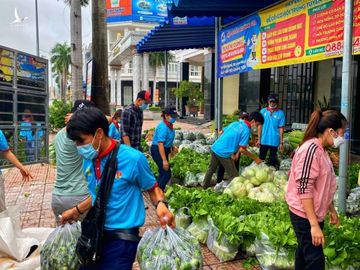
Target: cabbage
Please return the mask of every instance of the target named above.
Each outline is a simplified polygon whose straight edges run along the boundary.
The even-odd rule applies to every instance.
[[[253,184],[255,186],[259,186],[261,183],[262,182],[255,177],[252,177],[250,180],[251,184]]]
[[[278,188],[272,183],[262,183],[260,187],[264,189],[267,189],[274,194],[276,194],[278,190]]]
[[[276,199],[274,195],[271,191],[266,188],[259,187],[255,187],[249,191],[248,197],[255,200],[262,202],[269,202],[267,203],[275,202]]]
[[[248,193],[253,187],[254,189],[254,185],[250,183],[246,183],[248,184],[244,184],[247,191]]]
[[[230,188],[225,188],[224,192],[222,193],[227,194],[228,194],[232,199],[234,196]]]
[[[243,198],[247,196],[247,190],[244,184],[240,183],[233,183],[235,184],[230,184],[229,188],[234,196],[237,198]]]
[[[246,168],[242,174],[242,176],[246,178],[250,178],[254,176],[255,176],[255,172],[254,169],[250,168]]]
[[[261,182],[265,182],[268,178],[268,171],[262,170],[257,170],[256,174],[256,178]]]

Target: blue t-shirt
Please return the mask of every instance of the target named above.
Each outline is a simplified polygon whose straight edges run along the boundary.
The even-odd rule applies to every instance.
[[[175,136],[175,130],[171,129],[166,125],[164,121],[161,121],[156,128],[153,138],[152,143],[154,145],[158,145],[159,142],[163,142],[165,147],[167,148],[172,147]]]
[[[118,229],[126,229],[143,226],[145,220],[145,208],[142,194],[142,190],[148,190],[155,186],[156,180],[150,168],[145,155],[129,146],[122,144],[120,147],[117,158],[118,162],[118,168],[106,209],[106,214],[105,229],[109,230]],[[101,181],[98,181],[95,174],[93,161],[84,159],[83,168],[88,184],[89,193],[92,197],[92,204],[94,204],[98,187]],[[109,155],[101,159],[100,164],[100,169],[102,173]]]
[[[9,150],[9,146],[7,141],[2,131],[0,129],[0,152],[4,152]],[[0,176],[1,174],[1,169],[0,171]]]
[[[260,144],[278,147],[280,144],[280,128],[285,126],[285,116],[283,111],[279,109],[278,109],[272,113],[267,109],[269,108],[264,108],[259,112],[263,115],[264,119],[264,123],[262,127],[262,131]]]
[[[116,140],[120,140],[121,136],[120,137],[120,132],[119,130],[114,123],[111,123],[109,127],[109,132],[108,136]]]
[[[33,126],[31,122],[25,122],[27,121],[20,123],[20,134],[19,134],[21,138],[26,140],[27,141],[35,141],[35,137],[33,131],[33,129],[36,130],[37,140],[41,140],[44,135],[44,131],[41,129],[36,129],[31,127]],[[36,127],[41,127],[41,125],[40,123],[36,123]]]
[[[236,153],[240,147],[247,147],[250,137],[250,129],[246,123],[242,120],[231,123],[225,128],[223,133],[215,142],[212,146],[211,149],[215,154],[223,158],[230,158],[232,154]]]
[[[2,152],[9,150],[9,146],[7,141],[2,131],[0,129],[0,151],[4,151]]]

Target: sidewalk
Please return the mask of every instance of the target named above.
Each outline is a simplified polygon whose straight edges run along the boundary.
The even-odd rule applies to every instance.
[[[29,165],[30,170],[35,179],[24,182],[20,173],[17,169],[11,169],[3,170],[5,180],[6,200],[7,206],[19,206],[21,214],[21,222],[22,228],[35,227],[55,227],[55,219],[51,207],[51,195],[56,175],[56,167],[46,164]],[[203,246],[203,252],[205,263],[204,270],[224,270],[228,269],[232,270],[243,270],[241,260],[237,260],[227,263],[222,263],[208,250],[206,246]],[[142,234],[144,230],[158,227],[158,221],[156,214],[148,196],[145,197],[146,204],[150,206],[148,207],[145,225],[140,229]],[[184,123],[175,123],[175,127],[179,127],[183,130],[201,131],[209,134],[209,130],[198,126]],[[143,130],[149,129],[157,125],[160,121],[144,121]],[[133,269],[139,270],[139,268],[136,262]]]

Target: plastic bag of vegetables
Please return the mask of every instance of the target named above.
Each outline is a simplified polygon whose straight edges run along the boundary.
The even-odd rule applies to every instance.
[[[262,232],[261,235],[261,239],[256,239],[255,241],[256,257],[258,260],[262,269],[267,270],[290,269],[294,269],[294,250],[289,251],[282,247],[277,249],[272,245],[267,235]]]
[[[187,229],[193,237],[195,237],[200,243],[205,244],[207,240],[209,232],[209,225],[207,220],[203,219],[199,220],[192,223],[190,225]],[[176,223],[177,225],[178,227],[178,223]]]
[[[231,245],[226,237],[226,235],[220,233],[219,229],[214,225],[212,220],[210,217],[208,221],[209,223],[209,233],[207,241],[207,246],[212,253],[222,262],[233,260],[236,256],[238,252],[238,246],[236,245]]]
[[[186,231],[180,228],[172,229],[170,227],[166,227],[166,229],[159,228],[151,231],[146,231],[138,246],[137,258],[141,270],[193,270],[202,269],[203,265],[203,260],[200,246],[197,240]]]
[[[62,226],[57,227],[49,236],[44,244],[40,253],[41,269],[44,270],[62,269],[71,270],[75,270],[79,269],[80,264],[75,251],[78,238],[80,237],[81,231],[81,227],[79,222],[71,224],[66,224]]]
[[[288,158],[290,159],[285,159],[281,161],[279,169],[281,170],[288,171],[291,169],[292,159]]]
[[[273,167],[270,167],[263,163],[257,165],[255,162],[249,166],[245,168],[241,174],[241,176],[250,181],[254,186],[258,186],[266,182],[272,182],[274,177],[274,172],[277,170]]]
[[[198,185],[198,181],[196,175],[193,173],[188,171],[187,173],[186,171],[184,182],[184,186],[189,187],[196,187]]]
[[[184,229],[188,228],[191,223],[192,219],[189,209],[187,207],[183,207],[179,209],[175,216],[175,220],[177,227],[183,228]]]
[[[360,187],[359,187],[352,189],[346,201],[346,212],[350,214],[356,214],[360,213]]]

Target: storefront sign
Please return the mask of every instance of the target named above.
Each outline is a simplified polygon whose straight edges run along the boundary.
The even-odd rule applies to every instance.
[[[239,22],[230,27],[220,31],[218,36],[219,46],[218,59],[219,63],[218,70],[219,77],[224,77],[252,70],[323,60],[342,56],[343,50],[344,0],[289,0],[262,11]],[[360,54],[360,0],[355,0],[353,40],[354,54]]]
[[[114,23],[126,21],[134,21],[157,22],[163,22],[167,15],[167,11],[166,0],[106,0],[107,18],[107,23]]]

